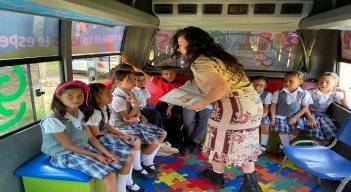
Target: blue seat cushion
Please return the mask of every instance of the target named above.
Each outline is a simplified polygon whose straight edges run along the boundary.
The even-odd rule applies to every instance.
[[[328,148],[323,146],[286,146],[283,150],[285,155],[300,168],[306,171],[312,175],[325,179],[335,180],[339,180],[351,175],[351,162]]]
[[[20,176],[25,176],[37,178],[42,178],[56,180],[66,180],[73,181],[88,182],[93,178],[79,171],[73,169],[65,168],[58,168],[51,165],[49,156],[46,155],[42,153],[41,154],[32,159],[25,163],[15,170],[15,175]]]

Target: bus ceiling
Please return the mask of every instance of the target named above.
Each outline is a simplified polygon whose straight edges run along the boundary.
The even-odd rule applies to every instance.
[[[159,24],[158,18],[152,14],[141,11],[126,4],[113,0],[86,0],[82,1],[70,0],[19,0],[15,1],[0,1],[0,9],[12,11],[45,16],[57,18],[65,20],[83,21],[84,22],[100,24],[108,26],[136,26],[157,28]]]

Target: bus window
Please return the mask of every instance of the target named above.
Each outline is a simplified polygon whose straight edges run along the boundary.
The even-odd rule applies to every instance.
[[[340,62],[339,65],[340,69],[339,80],[339,86],[344,89],[345,89],[349,99],[348,103],[350,103],[351,101],[350,97],[351,97],[351,78],[350,76],[351,72],[351,65],[350,63]]]

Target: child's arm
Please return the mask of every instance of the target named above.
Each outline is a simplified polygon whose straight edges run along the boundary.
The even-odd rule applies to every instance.
[[[300,117],[304,114],[305,114],[308,109],[308,105],[302,105],[300,110],[294,115],[289,119],[288,124],[290,125],[294,125],[299,117]]]
[[[151,75],[147,73],[143,70],[133,64],[132,64],[129,62],[127,57],[123,55],[122,58],[122,62],[133,67],[133,68],[136,72],[140,72],[144,74],[145,78],[147,81],[151,81],[152,76]]]
[[[269,112],[269,109],[270,105],[268,104],[264,104],[263,107],[264,107],[263,110],[263,118],[267,116]]]
[[[118,129],[114,128],[111,124],[107,124],[107,130],[115,136],[120,139],[124,141],[125,142],[130,143],[134,141],[134,138],[130,135],[129,135]]]
[[[87,131],[88,137],[88,139],[89,143],[103,154],[104,154],[105,157],[107,157],[108,161],[107,163],[116,163],[118,160],[118,158],[116,157],[107,150],[97,139],[91,132],[89,128],[90,127],[83,126],[83,128]],[[98,160],[100,161],[99,158]]]
[[[174,104],[172,104],[168,103],[168,106],[166,110],[166,114],[167,116],[171,116],[171,111],[174,106]]]
[[[98,154],[99,153],[94,153],[82,148],[77,146],[72,143],[68,136],[65,132],[56,132],[58,133],[53,133],[53,135],[61,145],[67,149],[69,151],[70,151],[88,156],[98,160],[99,161],[104,164],[106,164],[108,163],[108,159],[102,155]]]
[[[100,130],[100,127],[98,126],[94,126],[90,125],[88,126],[92,134],[92,135],[96,137],[97,136],[103,135],[106,133],[102,133]]]
[[[274,125],[275,125],[276,122],[275,121],[276,109],[277,103],[273,103],[272,101],[272,104],[270,106],[270,112],[269,110],[270,114],[271,124]]]
[[[339,102],[345,107],[350,108],[348,101],[348,95],[346,90],[339,87],[337,87],[333,89],[335,90],[333,91],[338,92],[342,92],[343,94],[343,100],[342,98]]]
[[[309,109],[308,108],[305,114],[305,115],[308,120],[308,126],[312,128],[320,126],[318,124],[318,123],[313,117]]]

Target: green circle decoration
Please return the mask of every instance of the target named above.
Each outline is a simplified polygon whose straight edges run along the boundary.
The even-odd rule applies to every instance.
[[[13,109],[9,109],[4,107],[3,103],[14,101],[20,98],[23,94],[25,90],[26,86],[26,81],[25,74],[23,70],[20,66],[13,66],[13,68],[18,77],[18,81],[19,85],[17,88],[17,91],[12,94],[7,95],[0,92],[0,115],[10,118],[7,122],[0,124],[0,132],[8,129],[19,121],[20,121],[24,114],[26,110],[26,102],[22,100],[19,104],[19,108],[18,113],[13,116],[15,112]],[[5,83],[11,80],[11,77],[7,74],[2,74],[0,77],[0,86],[1,86]]]

